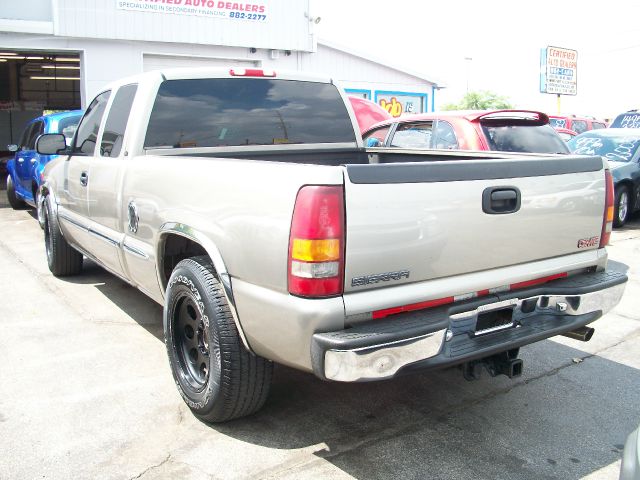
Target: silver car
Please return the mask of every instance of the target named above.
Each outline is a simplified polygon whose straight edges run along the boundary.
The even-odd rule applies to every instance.
[[[620,475],[620,480],[640,480],[640,427],[630,434],[627,439],[624,450]]]

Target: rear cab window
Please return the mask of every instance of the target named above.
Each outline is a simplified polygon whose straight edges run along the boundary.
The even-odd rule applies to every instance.
[[[312,82],[257,78],[184,79],[163,81],[159,89],[151,114],[144,144],[145,149],[168,148],[223,147],[231,146],[336,143],[352,143],[356,141],[354,128],[344,101],[335,85]]]

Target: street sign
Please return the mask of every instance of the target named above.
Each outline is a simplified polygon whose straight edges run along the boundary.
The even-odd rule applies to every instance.
[[[543,93],[563,95],[577,95],[577,51],[569,49],[549,46],[541,50],[540,92]]]

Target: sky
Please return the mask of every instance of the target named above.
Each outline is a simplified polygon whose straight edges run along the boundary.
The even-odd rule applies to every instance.
[[[636,0],[566,1],[484,0],[480,1],[454,0],[439,2],[428,0],[311,0],[311,14],[322,18],[315,28],[319,42],[323,40],[390,65],[422,74],[426,78],[446,87],[436,93],[436,109],[447,103],[459,102],[468,90],[489,90],[508,99],[514,107],[538,110],[553,114],[558,112],[556,95],[539,93],[540,49],[552,46],[578,50],[578,84],[576,96],[562,95],[559,108],[563,113],[611,118],[621,112],[640,106],[640,3]]]

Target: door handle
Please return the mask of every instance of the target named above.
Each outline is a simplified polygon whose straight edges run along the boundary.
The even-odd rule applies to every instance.
[[[490,214],[505,214],[517,212],[520,208],[521,204],[521,193],[518,188],[510,186],[502,186],[498,187],[491,187],[484,189],[482,197],[482,204],[483,212]]]
[[[83,171],[80,176],[80,184],[83,186],[87,186],[88,182],[88,173],[85,171]]]

